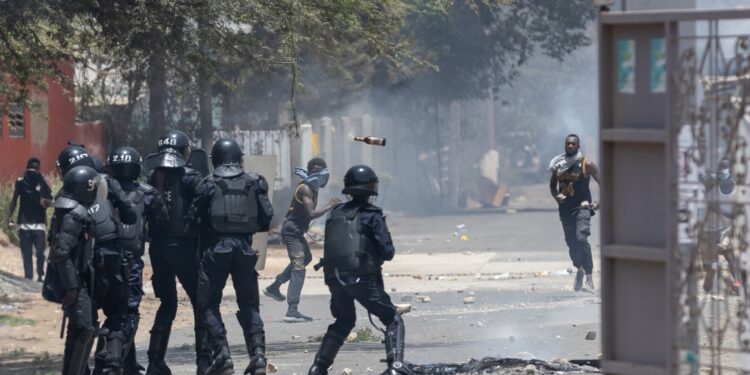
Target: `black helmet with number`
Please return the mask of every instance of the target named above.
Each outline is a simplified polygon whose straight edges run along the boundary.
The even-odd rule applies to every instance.
[[[158,159],[155,163],[154,167],[173,168],[180,168],[186,165],[186,159],[190,152],[189,138],[184,132],[177,130],[171,130],[164,133],[158,140]]]
[[[213,145],[211,153],[211,160],[214,167],[214,174],[221,177],[232,177],[241,174],[243,171],[243,153],[241,148],[234,140],[228,139],[220,139]]]
[[[346,173],[344,177],[344,189],[342,190],[342,194],[348,194],[353,196],[362,195],[378,195],[378,178],[373,169],[365,165],[357,165],[350,168]]]
[[[186,133],[179,130],[169,130],[160,137],[158,141],[158,151],[161,152],[167,151],[179,154],[183,159],[186,158],[190,148],[189,138]]]
[[[91,168],[95,168],[94,162],[88,153],[86,149],[78,145],[72,145],[65,148],[59,155],[57,161],[57,166],[61,175],[65,176],[68,171],[74,167],[79,166],[86,166]]]
[[[129,146],[123,146],[114,150],[108,157],[108,166],[111,172],[114,177],[125,178],[136,180],[140,176],[142,159],[137,150]]]
[[[63,180],[63,186],[61,196],[73,199],[85,205],[90,205],[95,201],[97,194],[97,188],[99,176],[98,172],[92,168],[87,166],[75,166],[65,173]]]

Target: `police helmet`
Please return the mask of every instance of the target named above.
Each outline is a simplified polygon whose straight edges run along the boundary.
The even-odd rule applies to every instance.
[[[365,165],[357,165],[350,168],[346,173],[344,177],[344,189],[342,190],[342,194],[356,195],[378,195],[378,178],[373,169]]]
[[[223,165],[243,165],[243,153],[239,145],[234,140],[228,139],[220,139],[212,146],[211,157],[212,163],[215,168]]]
[[[158,141],[158,151],[162,153],[166,151],[176,153],[183,158],[186,158],[189,151],[190,144],[189,143],[189,137],[183,132],[179,130],[170,130],[163,134]]]
[[[86,166],[75,166],[66,173],[63,178],[63,182],[62,195],[75,200],[85,205],[89,205],[95,201],[97,193],[98,173],[93,168]]]
[[[109,156],[107,162],[113,176],[121,178],[126,178],[134,180],[138,179],[141,173],[141,167],[142,159],[137,150],[129,146],[123,146],[114,150]]]
[[[86,166],[91,168],[95,168],[94,162],[88,153],[86,149],[78,145],[72,145],[65,148],[59,155],[56,163],[60,173],[63,177],[71,168],[78,166]]]

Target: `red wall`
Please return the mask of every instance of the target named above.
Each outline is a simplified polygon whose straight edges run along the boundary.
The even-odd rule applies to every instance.
[[[46,174],[56,172],[56,159],[62,149],[67,146],[67,141],[71,140],[85,144],[92,154],[101,157],[105,155],[103,126],[100,122],[81,124],[75,124],[75,113],[74,92],[65,92],[60,85],[50,81],[46,94],[47,102],[47,137],[46,142],[33,142],[31,135],[31,116],[40,115],[26,108],[24,116],[25,125],[24,129],[25,133],[23,138],[13,139],[9,138],[9,127],[7,115],[2,116],[2,131],[0,139],[0,181],[8,181],[22,174],[29,158],[34,156],[40,159],[42,164],[42,172]],[[70,77],[73,77],[73,68],[68,66],[62,66],[61,70]]]

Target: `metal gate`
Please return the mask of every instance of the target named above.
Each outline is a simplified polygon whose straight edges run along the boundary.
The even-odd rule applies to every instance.
[[[600,57],[600,130],[604,184],[602,192],[602,290],[603,370],[609,374],[750,374],[750,325],[746,276],[749,269],[747,206],[750,200],[747,178],[747,142],[750,126],[750,8],[713,11],[616,12],[601,14],[599,29]]]

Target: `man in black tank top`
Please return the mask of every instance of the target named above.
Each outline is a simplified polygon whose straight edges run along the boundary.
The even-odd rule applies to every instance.
[[[289,307],[283,321],[290,323],[312,321],[313,319],[300,313],[297,307],[299,303],[306,272],[306,267],[312,260],[312,254],[304,235],[308,230],[311,221],[324,215],[342,201],[337,198],[331,199],[327,206],[316,210],[319,189],[327,184],[328,175],[325,161],[320,158],[313,158],[308,162],[306,171],[298,169],[297,174],[303,179],[298,185],[293,195],[291,203],[281,230],[282,237],[287,249],[290,260],[290,264],[277,276],[275,281],[264,290],[264,294],[278,301],[287,300]],[[288,296],[284,297],[279,290],[280,286],[289,280]]]
[[[586,276],[586,288],[590,291],[594,291],[593,274],[593,264],[590,245],[587,240],[590,233],[590,219],[595,214],[589,184],[591,176],[601,186],[598,167],[579,152],[580,140],[576,134],[571,134],[566,137],[565,144],[565,153],[554,158],[550,163],[549,170],[551,171],[550,192],[558,204],[560,218],[563,226],[565,241],[568,247],[570,257],[577,270],[574,285],[574,290],[579,291],[583,289],[584,279],[584,273]]]

